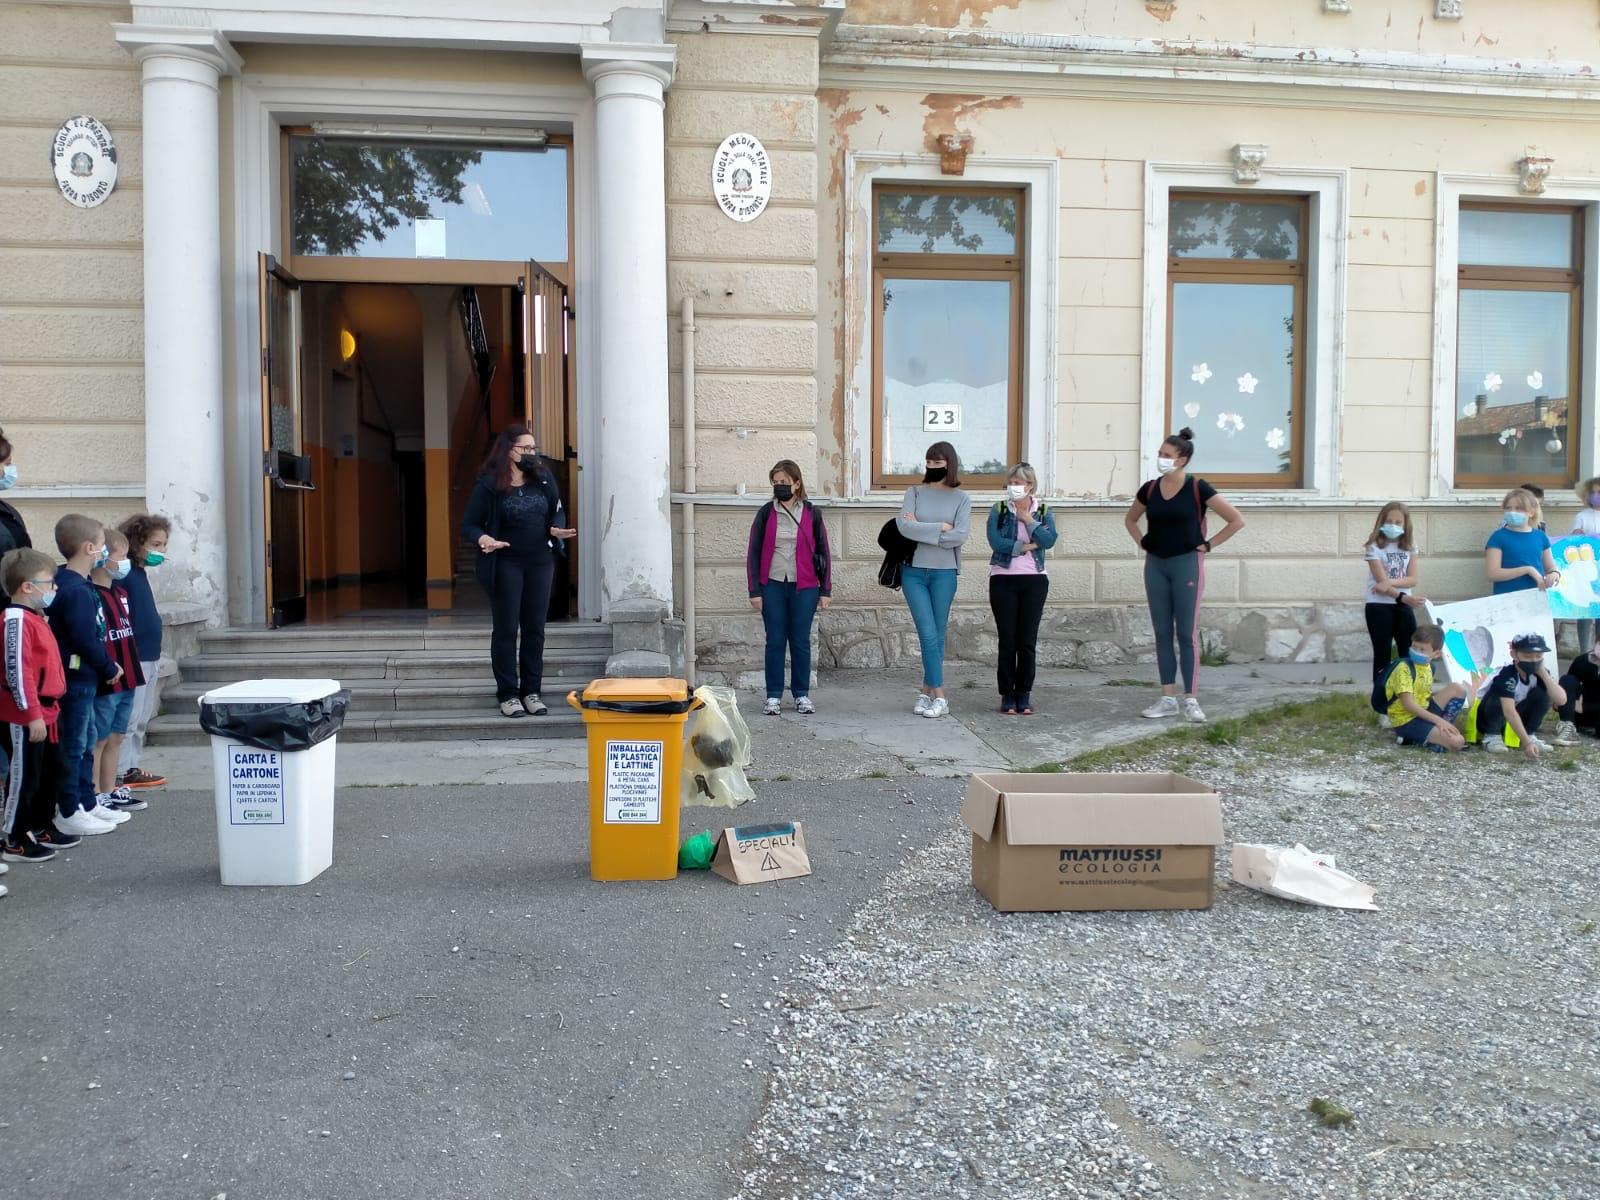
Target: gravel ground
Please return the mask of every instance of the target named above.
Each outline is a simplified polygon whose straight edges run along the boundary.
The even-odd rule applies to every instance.
[[[952,830],[887,879],[882,897],[859,913],[839,946],[805,963],[810,982],[780,997],[768,1049],[773,1081],[735,1183],[740,1200],[816,1197],[1228,1197],[1524,1200],[1600,1198],[1600,897],[1596,890],[1600,755],[1592,745],[1541,764],[1396,750],[1347,722],[1246,731],[1236,745],[1170,739],[1134,752],[1132,770],[1182,769],[1221,790],[1230,840],[1310,844],[1377,888],[1378,913],[1303,908],[1220,882],[1214,909],[1186,913],[998,914],[970,887],[968,835]],[[1355,1113],[1353,1125],[1322,1129],[1306,1108],[1314,1097],[1334,1098]]]

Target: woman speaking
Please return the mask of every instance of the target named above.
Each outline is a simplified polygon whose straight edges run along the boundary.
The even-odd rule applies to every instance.
[[[547,707],[540,699],[546,621],[558,544],[574,537],[577,530],[565,527],[566,513],[554,479],[539,458],[534,436],[524,425],[511,425],[497,436],[469,501],[462,526],[463,534],[479,548],[476,573],[489,595],[492,615],[491,658],[500,711],[506,718],[546,715]]]

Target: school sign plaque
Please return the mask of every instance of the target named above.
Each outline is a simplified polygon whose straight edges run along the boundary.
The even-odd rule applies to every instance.
[[[54,177],[61,193],[68,202],[80,208],[92,208],[102,204],[115,188],[118,173],[117,152],[110,133],[100,121],[87,115],[80,115],[67,120],[54,136],[51,149],[51,164]]]
[[[712,168],[713,193],[720,209],[732,220],[742,223],[752,221],[763,212],[770,198],[772,186],[770,158],[762,143],[753,134],[735,133],[723,140],[713,157]]]

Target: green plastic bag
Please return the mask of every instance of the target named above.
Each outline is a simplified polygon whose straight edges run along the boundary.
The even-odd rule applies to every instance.
[[[715,849],[715,840],[709,830],[690,837],[679,850],[678,865],[681,870],[706,870],[710,869]]]

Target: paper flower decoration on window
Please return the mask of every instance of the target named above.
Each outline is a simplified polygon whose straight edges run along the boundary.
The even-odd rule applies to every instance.
[[[1210,369],[1207,363],[1202,362],[1198,364],[1193,365],[1191,369],[1191,380],[1199,384],[1203,385],[1212,377],[1213,373]]]
[[[1498,373],[1490,372],[1485,375],[1483,382],[1484,390],[1489,393],[1494,393],[1499,391],[1503,384],[1503,379]]]
[[[1544,378],[1541,371],[1535,370],[1526,377],[1526,383],[1530,389],[1537,391],[1544,386]]]
[[[1198,416],[1201,410],[1201,406],[1197,403],[1191,401],[1184,406],[1184,412],[1187,417],[1192,420]]]
[[[1239,391],[1243,394],[1254,394],[1257,386],[1260,381],[1252,374],[1248,372],[1237,379]]]
[[[1522,437],[1521,430],[1511,429],[1508,428],[1500,433],[1498,439],[1499,443],[1503,446],[1507,445],[1512,441]]]
[[[1242,431],[1244,427],[1244,421],[1241,415],[1237,413],[1224,413],[1218,414],[1217,425],[1218,429],[1227,431],[1230,437]]]
[[[1276,451],[1281,450],[1286,443],[1286,434],[1282,428],[1274,427],[1265,435],[1265,442],[1269,449]]]
[[[1475,398],[1462,407],[1462,416],[1466,418],[1470,418],[1476,415],[1478,411],[1478,405]]]

